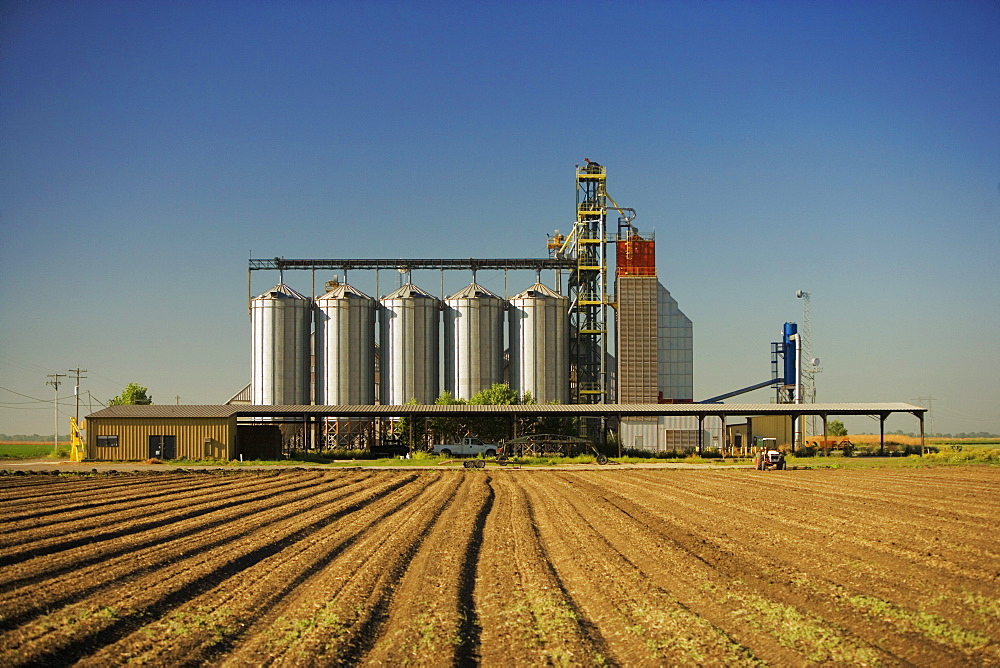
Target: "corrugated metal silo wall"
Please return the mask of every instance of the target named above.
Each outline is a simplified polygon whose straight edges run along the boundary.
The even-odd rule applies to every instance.
[[[376,302],[368,298],[353,298],[325,299],[316,299],[316,339],[318,343],[316,350],[316,403],[322,405],[366,405],[375,403],[375,322]]]
[[[311,400],[310,382],[311,370],[311,324],[312,304],[310,300],[285,294],[274,296],[276,289],[251,301],[252,339],[252,400],[255,405],[309,404]]]
[[[181,418],[173,419],[139,418],[92,418],[87,420],[87,459],[121,461],[140,461],[150,458],[149,436],[175,436],[176,458],[197,459],[234,459],[236,450],[236,417],[228,418]],[[118,436],[117,447],[97,447],[98,436]]]
[[[656,276],[619,276],[617,280],[618,324],[617,350],[618,360],[618,401],[622,403],[657,403],[658,397],[657,284]]]
[[[521,293],[511,299],[508,314],[510,353],[510,379],[512,388],[521,394],[530,391],[537,404],[553,402],[564,404],[569,402],[569,348],[568,299],[561,296],[541,296],[529,297]]]
[[[433,404],[439,394],[439,299],[426,297],[384,298],[380,312],[381,351],[380,402],[386,405],[402,405],[413,399],[422,404]]]
[[[494,297],[483,296],[474,298],[447,299],[444,315],[445,325],[444,365],[445,371],[445,390],[451,392],[454,397],[467,400],[479,392],[503,381],[503,301]]]

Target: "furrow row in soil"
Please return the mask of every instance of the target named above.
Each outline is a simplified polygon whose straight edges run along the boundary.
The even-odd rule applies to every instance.
[[[22,576],[13,587],[10,582],[0,597],[0,628],[9,628],[41,610],[74,602],[114,582],[124,583],[154,572],[177,559],[178,554],[190,557],[239,540],[246,534],[246,523],[263,524],[285,517],[290,513],[303,513],[365,493],[368,475],[359,475],[329,480],[327,485],[318,485],[283,496],[256,500],[239,507],[237,512],[225,505],[210,513],[151,531],[122,538],[120,549],[113,554],[96,546],[82,554],[77,550],[58,555],[67,561],[70,567],[34,573],[34,577]],[[9,575],[18,569],[10,568],[0,572]]]
[[[650,513],[631,500],[606,488],[607,480],[602,478],[599,484],[590,476],[569,474],[560,483],[565,486],[563,494],[623,557],[634,564],[657,586],[670,594],[709,624],[723,632],[755,659],[780,664],[819,662],[899,664],[899,660],[890,652],[819,615],[800,601],[790,601],[781,596],[780,583],[760,585],[731,555],[720,554],[708,539],[681,524],[669,513]]]
[[[504,473],[494,476],[491,481],[495,494],[493,509],[486,521],[482,554],[478,567],[475,597],[480,618],[490,621],[482,627],[480,650],[481,661],[489,665],[537,665],[541,664],[574,665],[607,663],[608,651],[600,629],[581,612],[579,605],[566,590],[540,539],[532,505],[517,478],[532,472],[517,472],[512,475]]]
[[[735,480],[746,482],[764,480],[780,494],[787,492],[806,493],[818,499],[825,495],[833,507],[844,501],[880,504],[891,510],[900,502],[906,503],[915,512],[934,512],[948,515],[958,520],[968,518],[981,521],[989,518],[989,514],[975,499],[995,497],[1000,491],[998,487],[985,487],[961,478],[928,474],[927,485],[911,483],[912,477],[895,475],[895,471],[876,470],[854,471],[813,471],[785,472],[773,471],[765,473],[746,471]],[[933,486],[935,479],[939,484]]]
[[[377,498],[389,495],[417,477],[399,474],[387,477],[370,488],[359,491],[335,510],[295,513],[291,507],[286,514],[267,523],[245,526],[239,539],[207,552],[199,552],[189,559],[181,556],[156,571],[131,581],[117,582],[76,603],[65,606],[52,613],[38,616],[11,631],[0,634],[0,647],[7,649],[0,657],[0,664],[40,661],[54,656],[82,658],[98,647],[113,642],[173,609],[185,601],[220,584],[254,564],[284,549],[343,516],[364,507]]]
[[[49,538],[94,529],[110,523],[119,523],[127,519],[137,520],[172,508],[189,507],[200,499],[212,500],[232,489],[245,489],[246,483],[231,479],[213,481],[208,484],[185,484],[181,481],[161,486],[154,490],[141,487],[124,495],[83,502],[75,489],[67,489],[60,495],[58,508],[42,508],[40,504],[31,504],[32,509],[15,517],[8,517],[0,530],[0,539],[6,547],[26,542],[23,536],[17,535],[27,528],[34,534],[44,530]]]
[[[984,650],[986,638],[959,625],[945,623],[943,619],[928,619],[923,611],[889,600],[874,597],[860,600],[853,596],[854,591],[837,582],[835,573],[828,579],[820,572],[805,572],[802,567],[815,562],[814,554],[802,549],[801,541],[791,541],[769,553],[766,546],[755,542],[744,516],[727,517],[728,506],[719,503],[722,512],[700,515],[694,507],[680,507],[674,499],[669,505],[679,512],[667,524],[660,519],[668,510],[664,499],[658,495],[652,497],[640,486],[629,482],[613,489],[619,496],[614,503],[627,512],[651,517],[651,527],[669,529],[673,539],[717,570],[735,580],[740,580],[765,599],[793,608],[844,630],[845,636],[887,651],[906,660],[962,661]],[[900,641],[900,629],[910,634],[905,642]],[[748,533],[733,539],[729,536],[738,532]],[[611,484],[602,485],[605,494]],[[775,531],[778,536],[786,536],[783,531]]]
[[[164,503],[162,508],[154,505],[149,514],[136,518],[110,516],[95,526],[74,533],[69,537],[57,530],[41,529],[36,539],[21,544],[14,535],[11,545],[0,545],[0,566],[15,564],[29,564],[31,560],[46,557],[85,545],[126,542],[130,537],[152,529],[168,526],[185,519],[194,518],[220,509],[220,498],[208,498],[193,504]],[[277,498],[290,491],[311,489],[323,477],[321,473],[254,482],[238,494],[223,495],[226,500],[222,505],[232,508],[263,498]]]
[[[363,663],[380,665],[429,664],[468,665],[478,660],[482,625],[492,621],[480,619],[474,600],[476,566],[480,557],[485,524],[494,504],[495,496],[487,475],[465,475],[453,501],[437,516],[433,528],[412,559],[390,602],[382,631],[363,658]]]
[[[134,662],[165,665],[207,661],[209,657],[243,652],[246,644],[268,629],[303,597],[309,600],[307,606],[322,604],[332,591],[330,577],[339,571],[344,560],[358,557],[352,555],[367,537],[396,531],[400,522],[409,515],[432,488],[441,487],[449,498],[452,490],[440,484],[438,477],[422,476],[388,494],[382,495],[284,549],[269,556],[200,595],[189,599],[175,609],[83,660],[80,665],[105,665],[120,656]],[[164,636],[174,640],[168,646],[158,641]],[[334,511],[333,505],[321,509],[320,514]]]
[[[958,521],[927,517],[910,511],[914,508],[903,502],[896,503],[890,512],[876,511],[864,500],[844,498],[833,504],[817,501],[800,480],[798,489],[773,490],[770,476],[753,481],[732,480],[741,476],[705,476],[705,482],[694,491],[678,484],[685,476],[660,477],[646,474],[633,477],[635,482],[642,480],[653,489],[668,491],[674,496],[687,496],[685,508],[705,508],[720,504],[723,510],[746,514],[747,519],[767,519],[767,526],[783,525],[793,535],[810,536],[813,542],[826,540],[835,545],[841,534],[850,534],[862,543],[857,546],[868,556],[871,550],[884,552],[887,558],[896,559],[903,557],[922,564],[923,568],[949,570],[975,579],[984,577],[983,564],[996,556],[991,519]],[[930,537],[932,554],[923,546],[913,554],[907,554],[905,546],[858,536],[855,527],[866,524],[872,530],[868,536],[918,535]],[[942,559],[938,552],[949,548],[945,543],[933,544],[933,534],[940,533],[946,521],[950,532],[959,531],[963,537],[962,545],[953,545],[953,559]]]
[[[439,472],[422,475],[420,479],[429,481],[403,510],[388,516],[383,524],[374,529],[361,532],[347,549],[340,555],[306,587],[299,588],[290,599],[258,621],[232,650],[222,665],[260,665],[267,662],[279,666],[321,665],[353,665],[359,663],[386,627],[389,611],[410,562],[431,533],[438,519],[454,500],[456,490],[463,480],[463,474],[456,472]]]
[[[590,497],[580,498],[571,483],[561,489],[549,479],[536,476],[520,476],[517,481],[523,485],[536,508],[539,532],[567,590],[580,603],[581,611],[603,631],[609,655],[608,662],[620,665],[689,664],[754,665],[758,662],[752,654],[723,631],[692,611],[682,602],[654,583],[637,564],[629,560],[605,538],[592,510],[601,500]]]

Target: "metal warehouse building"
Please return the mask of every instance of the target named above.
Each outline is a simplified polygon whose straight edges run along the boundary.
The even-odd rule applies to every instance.
[[[314,423],[328,417],[383,419],[403,416],[424,417],[467,417],[480,416],[505,417],[513,421],[522,416],[564,416],[602,418],[608,421],[621,421],[626,419],[691,418],[698,424],[697,435],[705,421],[725,422],[727,417],[744,416],[786,421],[803,416],[817,415],[825,422],[829,416],[870,415],[880,420],[880,433],[884,434],[884,422],[892,413],[909,413],[918,419],[921,437],[924,432],[924,416],[927,409],[903,403],[849,404],[640,404],[538,405],[349,405],[329,406],[307,405],[257,406],[245,405],[141,405],[113,406],[87,416],[87,458],[95,460],[140,461],[147,459],[278,459],[281,455],[281,425]],[[700,450],[713,445],[700,438],[692,445]],[[724,431],[722,447],[730,445]]]
[[[154,457],[160,459],[203,459],[208,458],[229,460],[237,457],[237,422],[236,409],[232,406],[119,405],[107,408],[87,417],[87,459],[135,461]]]

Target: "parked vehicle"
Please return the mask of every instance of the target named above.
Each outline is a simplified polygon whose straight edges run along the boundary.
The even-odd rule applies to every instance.
[[[384,437],[379,445],[373,445],[371,449],[374,455],[382,457],[392,457],[405,456],[409,454],[410,450],[408,446],[396,437]]]
[[[766,470],[769,468],[774,468],[780,470],[785,470],[787,466],[784,453],[777,449],[776,439],[772,438],[767,438],[755,437],[754,442],[755,449],[757,449],[755,460],[756,470]]]
[[[490,443],[485,443],[481,439],[473,437],[464,437],[460,442],[454,443],[433,445],[431,449],[432,454],[438,454],[447,457],[477,456],[482,455],[488,457],[492,457],[496,455],[498,450],[498,445]]]

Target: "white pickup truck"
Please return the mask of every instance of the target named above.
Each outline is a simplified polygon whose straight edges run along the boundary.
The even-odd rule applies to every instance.
[[[499,447],[496,444],[484,443],[481,439],[473,437],[467,437],[461,439],[459,443],[441,444],[432,446],[432,453],[448,457],[453,456],[474,456],[483,455],[489,457],[495,456]]]

